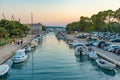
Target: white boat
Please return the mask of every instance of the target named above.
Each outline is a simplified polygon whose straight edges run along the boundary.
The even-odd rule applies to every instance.
[[[38,38],[34,38],[34,42],[35,40],[38,44],[39,40]]]
[[[72,42],[68,42],[68,44],[74,47],[84,45],[80,42],[78,41],[74,41]]]
[[[32,49],[30,45],[27,45],[24,47],[25,51],[26,52],[32,51],[30,50]]]
[[[86,48],[83,46],[77,46],[75,49],[75,54],[76,56],[81,55],[86,55],[87,53],[86,52]],[[81,52],[78,50],[81,49]]]
[[[27,60],[28,56],[28,55],[25,54],[25,49],[20,49],[16,51],[16,53],[12,58],[13,63],[19,63],[24,61]]]
[[[0,65],[0,76],[1,76],[5,75],[8,71],[9,69],[9,65],[5,64],[1,64],[3,65]]]
[[[38,43],[34,40],[33,40],[30,42],[32,48],[33,47],[37,47],[38,45]]]
[[[103,59],[96,59],[96,61],[99,67],[101,67],[105,69],[112,70],[116,67],[116,65]]]
[[[39,40],[43,37],[41,35],[37,35],[37,37]]]
[[[88,56],[89,58],[94,60],[98,59],[98,55],[93,51],[89,51],[91,52],[88,52]]]

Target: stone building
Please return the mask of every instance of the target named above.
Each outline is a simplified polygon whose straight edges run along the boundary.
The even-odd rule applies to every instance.
[[[31,34],[35,34],[36,35],[41,33],[42,31],[42,27],[44,26],[40,23],[35,23],[33,24],[28,24],[28,25],[30,28],[30,32]]]

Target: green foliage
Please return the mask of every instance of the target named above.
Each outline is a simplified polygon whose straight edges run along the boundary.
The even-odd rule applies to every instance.
[[[93,31],[100,31],[107,32],[105,31],[114,32],[119,32],[120,34],[120,7],[118,10],[114,11],[111,10],[101,11],[96,14],[93,14],[90,18],[82,16],[81,16],[79,21],[70,23],[66,25],[66,28],[67,32],[76,31],[88,32]]]
[[[44,25],[42,25],[42,30],[45,31],[46,31],[46,29]]]
[[[11,21],[3,19],[0,21],[0,25],[2,29],[3,28],[5,32],[10,36],[8,37],[14,37],[12,36],[17,37],[15,36],[20,37],[26,35],[27,35],[30,29],[27,25],[21,24],[20,22],[16,21]],[[2,37],[2,36],[1,35],[1,37]]]

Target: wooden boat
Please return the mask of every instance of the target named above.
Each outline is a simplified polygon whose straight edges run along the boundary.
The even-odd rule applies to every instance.
[[[114,69],[116,65],[109,62],[103,59],[96,59],[96,61],[99,67],[101,67],[105,69],[112,70]]]
[[[25,49],[20,49],[16,51],[16,53],[12,58],[13,63],[19,63],[27,60],[28,56],[28,55],[25,54]]]
[[[9,70],[9,65],[5,64],[1,64],[3,65],[0,65],[0,76],[2,76],[6,74]]]

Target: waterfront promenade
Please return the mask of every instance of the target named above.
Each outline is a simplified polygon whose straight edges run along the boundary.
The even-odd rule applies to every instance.
[[[118,55],[114,53],[102,50],[102,49],[96,47],[92,47],[97,53],[99,56],[115,64],[120,67],[120,55]],[[84,44],[86,44],[87,43],[85,39],[78,39],[73,37],[73,35],[65,34],[63,35],[66,35],[67,40],[70,39],[74,39],[72,40],[76,39]],[[119,43],[118,43],[112,43],[110,44],[119,45]]]
[[[22,38],[23,42],[23,44],[21,45],[14,44],[10,43],[5,45],[1,48],[0,49],[0,64],[4,63],[5,61],[9,59],[13,54],[14,56],[15,51],[19,49],[20,48],[21,48],[31,41],[33,37],[30,35],[25,36],[27,37]]]

